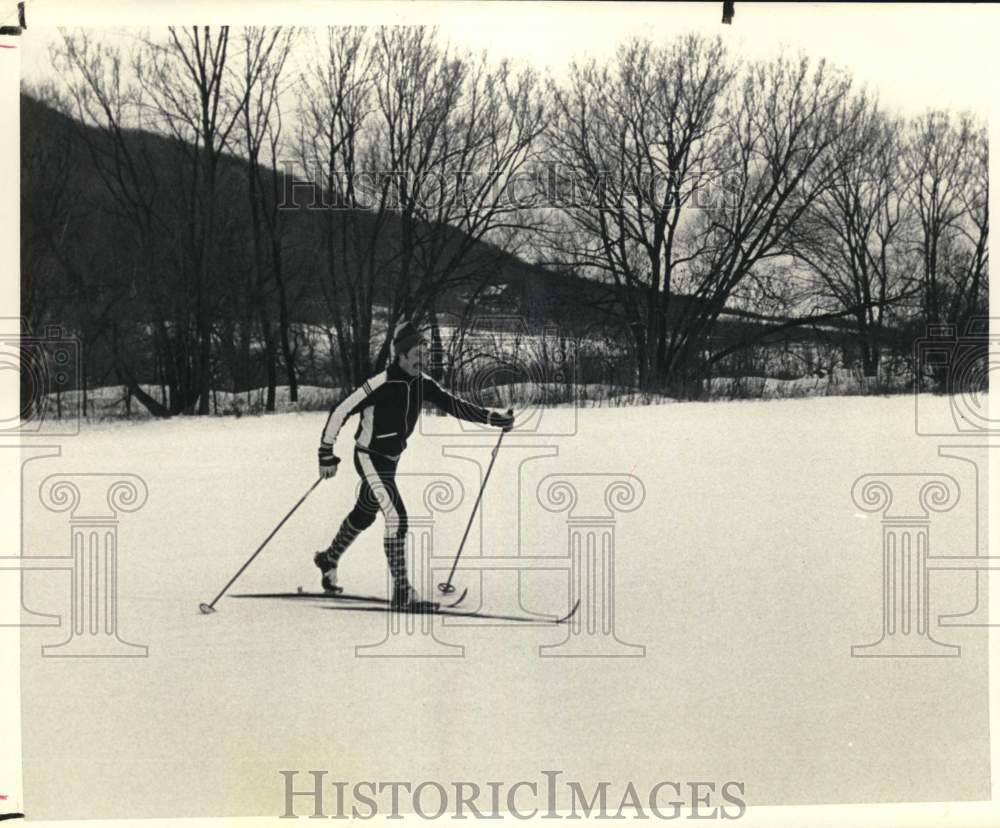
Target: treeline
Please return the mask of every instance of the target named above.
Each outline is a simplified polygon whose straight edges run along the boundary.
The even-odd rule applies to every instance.
[[[691,35],[662,46],[636,42],[622,48],[611,66],[591,61],[573,66],[568,84],[550,86],[553,112],[546,148],[563,165],[606,192],[598,205],[564,212],[547,236],[554,261],[588,267],[618,285],[640,382],[675,387],[703,375],[732,349],[705,350],[706,339],[726,308],[796,316],[802,326],[844,317],[852,322],[863,373],[874,376],[890,326],[919,331],[931,322],[959,322],[987,309],[988,170],[986,125],[968,116],[935,111],[907,121],[882,108],[870,92],[856,89],[849,76],[824,63],[782,56],[766,62],[740,62],[720,44]],[[670,308],[680,296],[691,298],[677,315]]]
[[[474,318],[529,261],[570,283],[586,276],[596,289],[563,291],[554,307],[535,302],[517,312],[621,345],[638,388],[683,394],[752,342],[717,337],[720,316],[737,309],[783,319],[782,329],[847,320],[864,373],[875,377],[887,341],[939,321],[959,324],[987,310],[988,195],[986,126],[968,115],[933,111],[909,120],[896,116],[842,72],[809,58],[742,61],[719,41],[696,36],[625,44],[611,63],[578,62],[562,80],[456,49],[428,29],[402,27],[306,30],[178,28],[122,50],[72,32],[52,54],[59,80],[22,96],[22,305],[30,324],[62,323],[83,338],[86,383],[121,383],[154,414],[209,413],[211,390],[265,386],[270,411],[278,385],[288,385],[294,402],[308,342],[302,323],[314,325],[329,342],[331,382],[356,385],[387,362],[391,327],[405,316],[437,330],[438,316]]]

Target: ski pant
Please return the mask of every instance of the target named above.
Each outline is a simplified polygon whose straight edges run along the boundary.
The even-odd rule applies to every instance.
[[[387,562],[395,583],[399,584],[407,582],[405,548],[408,526],[406,510],[397,487],[395,477],[398,460],[355,448],[354,465],[362,481],[355,505],[343,522],[327,553],[328,562],[335,565],[356,537],[375,522],[377,514],[381,511],[385,524],[384,545]]]

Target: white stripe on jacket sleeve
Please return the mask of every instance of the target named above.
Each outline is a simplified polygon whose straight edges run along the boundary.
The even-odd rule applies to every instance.
[[[325,425],[321,439],[322,443],[334,446],[343,424],[355,408],[360,405],[386,381],[385,372],[371,379],[358,388],[332,410]]]

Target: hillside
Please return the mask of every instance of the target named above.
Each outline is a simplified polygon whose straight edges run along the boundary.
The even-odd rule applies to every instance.
[[[424,319],[451,326],[480,317],[521,318],[533,327],[554,326],[569,336],[600,343],[599,353],[580,363],[581,379],[631,387],[635,381],[620,294],[611,285],[534,264],[454,228],[404,223],[398,213],[309,209],[307,197],[275,214],[280,236],[276,249],[254,232],[247,161],[230,153],[218,157],[212,207],[191,177],[197,158],[189,144],[144,131],[128,131],[116,144],[105,131],[91,127],[22,92],[22,309],[33,329],[56,323],[83,342],[82,376],[69,387],[127,386],[143,405],[157,407],[141,389],[158,385],[172,413],[190,410],[212,390],[233,392],[285,384],[343,385],[371,372],[360,349],[377,351],[382,341],[385,310],[403,294],[416,297]],[[713,367],[714,376],[823,376],[852,361],[852,321],[840,318],[803,326],[788,318],[732,309],[702,334],[707,352],[727,355]],[[280,199],[290,183],[283,171],[264,167],[256,186]],[[675,293],[667,309],[667,330],[699,300]],[[370,328],[357,328],[358,307],[372,307]],[[352,353],[337,336],[346,328],[361,342]],[[428,302],[418,294],[427,279],[435,280]],[[282,374],[291,361],[297,361],[295,382]]]
[[[117,258],[129,253],[120,249],[120,237],[128,231],[121,206],[112,199],[94,162],[94,155],[107,157],[115,151],[104,135],[23,92],[21,96],[22,184],[24,266],[21,280],[29,296],[45,288],[31,263],[47,257],[45,224],[61,209],[65,218],[70,216],[67,259],[75,253],[92,253],[94,266],[83,274],[96,285],[101,283],[100,264],[106,255]],[[580,278],[532,265],[483,241],[471,241],[456,229],[452,245],[471,244],[471,252],[454,279],[472,275],[504,292],[504,310],[535,319],[557,308],[567,309],[567,297],[579,297],[582,289],[604,297],[607,288]],[[310,278],[293,279],[289,311],[293,321],[321,325],[330,323],[329,301],[320,269],[314,264],[312,252],[320,249],[323,222],[338,224],[337,233],[358,232],[363,236],[373,233],[374,218],[367,210],[309,210],[302,196],[297,197],[298,209],[282,210],[287,226],[289,264]],[[140,185],[143,195],[155,204],[163,195],[178,196],[174,186],[182,174],[188,149],[173,140],[147,132],[131,131],[127,137],[137,170],[153,174]],[[222,201],[241,206],[249,202],[244,160],[228,153],[221,162]],[[253,256],[251,239],[231,235],[221,257],[230,263],[247,267]],[[467,289],[447,290],[440,311],[460,314],[465,310]],[[374,304],[386,304],[392,272],[389,268],[375,274]],[[286,174],[268,168],[263,173],[265,187],[286,192]],[[380,238],[394,242],[400,234],[400,219],[389,213]],[[596,321],[581,303],[580,319],[563,313],[563,323],[576,328]],[[230,314],[234,306],[220,304],[220,315]],[[84,249],[73,248],[74,240]]]

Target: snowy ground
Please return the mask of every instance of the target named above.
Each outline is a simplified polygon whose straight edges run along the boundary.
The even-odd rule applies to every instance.
[[[90,424],[63,445],[62,458],[31,461],[25,469],[25,551],[34,555],[67,553],[67,516],[44,511],[33,493],[52,472],[127,472],[140,475],[150,488],[146,507],[120,520],[119,635],[150,648],[145,660],[42,659],[39,647],[66,639],[66,627],[25,629],[22,654],[26,809],[34,818],[281,814],[284,805],[280,770],[328,769],[339,780],[541,780],[541,770],[560,769],[589,789],[599,780],[650,786],[660,780],[742,780],[751,804],[780,804],[988,798],[987,668],[984,630],[935,629],[936,638],[963,646],[960,659],[851,659],[851,645],[875,642],[881,631],[881,523],[850,500],[854,479],[868,472],[952,474],[963,490],[960,506],[933,519],[933,548],[971,555],[975,547],[974,476],[970,465],[937,456],[940,440],[914,435],[914,400],[906,396],[696,404],[546,412],[548,437],[514,434],[503,444],[467,554],[562,555],[567,545],[566,515],[545,511],[536,499],[539,481],[548,474],[634,474],[646,489],[641,507],[616,517],[616,633],[623,642],[646,646],[644,659],[539,658],[538,646],[563,641],[564,628],[435,625],[438,640],[465,647],[462,658],[359,658],[354,648],[386,638],[386,615],[331,611],[315,604],[223,599],[213,617],[199,614],[198,603],[210,599],[315,479],[315,448],[326,414],[317,412],[255,418]],[[355,475],[347,463],[343,475],[321,485],[237,584],[233,592],[284,590],[317,583],[311,553],[327,543],[353,497]],[[456,548],[479,481],[474,463],[442,455],[442,447],[474,442],[484,458],[495,435],[470,436],[414,436],[400,472],[454,475],[466,490],[461,506],[436,518],[434,545],[442,556]],[[356,543],[341,564],[342,582],[362,593],[386,589],[380,522]],[[27,573],[24,602],[34,611],[69,615],[69,574]],[[565,577],[525,574],[520,599],[527,609],[561,611],[568,602]],[[934,574],[933,614],[969,610],[975,597],[969,573]],[[472,588],[469,603],[499,613],[517,608],[518,597],[499,588],[508,581],[461,573],[457,581]],[[420,493],[428,478],[408,477],[401,485],[412,515],[422,512]],[[920,403],[942,417],[952,400],[935,396]]]
[[[678,400],[665,395],[599,383],[580,383],[569,386],[563,382],[544,382],[535,378],[529,382],[509,383],[475,390],[481,403],[491,405],[528,404],[579,407],[616,407],[672,403]],[[775,399],[868,394],[864,381],[854,371],[839,369],[825,376],[791,379],[757,376],[735,378],[717,377],[710,381],[707,393],[712,400],[755,399]],[[130,411],[126,404],[128,397],[126,387],[115,385],[89,389],[87,393],[87,419],[92,422],[114,419],[150,420],[153,416],[133,398]],[[290,402],[289,386],[278,385],[275,390],[275,413],[299,413],[326,409],[345,395],[342,388],[300,385],[297,402]],[[262,387],[239,392],[214,391],[210,407],[212,415],[239,416],[264,413],[268,389]],[[50,419],[73,418],[83,409],[83,394],[78,391],[47,395],[44,417]],[[906,395],[913,381],[902,376],[892,383],[892,391]],[[161,403],[165,400],[163,388],[143,384],[143,390]],[[878,388],[879,393],[888,389]]]

